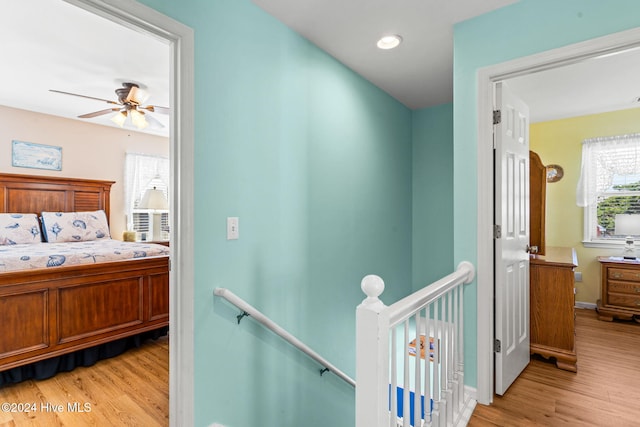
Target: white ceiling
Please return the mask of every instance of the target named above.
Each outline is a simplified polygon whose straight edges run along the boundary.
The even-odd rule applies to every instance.
[[[251,0],[263,9],[410,108],[417,109],[451,102],[453,94],[453,24],[457,23],[513,3],[518,0],[404,0],[400,1],[378,0]],[[380,50],[375,46],[379,38],[391,34],[399,34],[404,40],[397,48],[390,50]]]
[[[70,118],[111,107],[108,103],[50,92],[54,89],[116,101],[115,89],[125,80],[144,84],[149,94],[148,104],[169,107],[169,47],[162,41],[133,31],[86,12],[61,0],[4,0],[0,23],[0,54],[3,59],[0,69],[0,104]],[[404,0],[400,2],[371,0],[252,0],[256,4],[410,108],[415,109],[452,102],[452,24],[509,4],[516,0]],[[533,122],[640,106],[636,101],[640,94],[640,51],[636,50],[509,80],[510,85],[530,106]],[[395,50],[381,51],[374,46],[380,36],[389,33],[400,34],[405,41]],[[151,133],[167,136],[169,122],[166,114],[153,115],[166,126],[163,130],[145,129]],[[111,126],[110,115],[80,120]]]
[[[59,0],[3,0],[0,18],[0,55],[2,62],[0,69],[0,104],[17,108],[71,118],[75,118],[79,115],[114,107],[104,102],[49,92],[53,89],[117,101],[117,97],[114,91],[124,81],[139,83],[145,86],[148,94],[147,104],[169,107],[169,89],[170,49],[168,45],[154,38],[133,31]],[[156,113],[152,116],[164,125],[164,129],[152,129],[150,125],[145,132],[168,136],[169,115]],[[82,120],[87,122],[115,126],[109,119],[112,115],[108,114],[95,118]]]
[[[518,0],[404,0],[400,2],[379,0],[251,0],[256,4],[410,108],[417,109],[452,102],[453,46],[453,25],[495,9],[513,4]],[[510,87],[530,106],[531,122],[536,122],[640,106],[635,100],[640,96],[640,50],[587,61],[509,80]],[[388,51],[379,50],[374,43],[385,34],[400,34],[404,41],[398,48]]]
[[[640,107],[640,49],[635,48],[591,59],[538,73],[517,77],[508,81],[509,87],[529,105],[532,123],[598,113]]]

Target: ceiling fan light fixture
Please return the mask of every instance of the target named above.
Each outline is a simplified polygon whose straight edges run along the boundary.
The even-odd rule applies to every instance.
[[[379,39],[377,43],[377,47],[381,49],[386,50],[392,49],[398,46],[402,41],[402,37],[399,35],[386,35]]]
[[[170,107],[165,107],[150,105],[143,105],[149,95],[145,90],[141,89],[138,83],[122,82],[123,87],[115,90],[118,99],[117,101],[80,94],[51,89],[49,90],[52,92],[105,102],[113,107],[80,115],[77,118],[85,119],[89,119],[116,112],[109,118],[113,123],[123,128],[127,122],[127,117],[131,117],[131,124],[139,130],[142,130],[150,126],[155,129],[161,129],[165,126],[153,116],[153,114],[147,116],[146,112],[153,113],[170,114]]]
[[[145,90],[140,88],[137,84],[130,84],[130,89],[126,96],[122,99],[124,103],[129,103],[137,105],[142,105],[149,98],[149,94]]]
[[[136,109],[132,109],[131,112],[131,118],[133,125],[137,127],[139,129],[143,129],[147,127],[148,123],[144,116],[144,113],[139,111]]]
[[[127,112],[125,111],[120,111],[113,116],[111,117],[111,121],[118,125],[118,126],[123,127],[126,119],[127,117]]]

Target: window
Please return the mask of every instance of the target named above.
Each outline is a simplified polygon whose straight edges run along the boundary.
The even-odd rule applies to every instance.
[[[632,134],[612,137],[588,139],[583,142],[581,177],[578,184],[577,205],[584,207],[584,242],[586,246],[604,244],[621,244],[629,234],[640,240],[640,134]]]
[[[154,221],[160,221],[156,226],[160,228],[161,240],[169,240],[169,212],[140,208],[140,203],[147,189],[160,189],[168,201],[170,200],[169,189],[169,159],[164,157],[132,153],[127,153],[125,159],[125,213],[127,217],[127,228],[144,234],[148,241],[154,230]]]

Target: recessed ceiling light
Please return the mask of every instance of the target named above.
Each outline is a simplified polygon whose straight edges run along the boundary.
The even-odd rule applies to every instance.
[[[382,38],[378,40],[377,45],[378,48],[387,50],[388,49],[392,49],[398,46],[402,41],[402,37],[398,35],[387,35],[382,37]]]

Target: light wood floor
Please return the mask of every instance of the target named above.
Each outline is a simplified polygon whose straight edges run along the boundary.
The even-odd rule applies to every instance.
[[[496,396],[491,406],[477,405],[468,426],[612,426],[619,427],[640,425],[640,324],[625,322],[603,322],[598,320],[593,310],[577,310],[576,332],[578,359],[578,373],[573,373],[557,369],[554,364],[539,358],[534,359],[503,397]],[[43,381],[29,381],[0,388],[0,403],[35,403],[38,410],[26,412],[7,412],[0,410],[0,427],[21,426],[168,426],[168,337],[155,341],[148,341],[145,345],[114,358],[101,361],[89,368],[79,368]],[[90,412],[69,412],[67,405],[76,402],[89,404]],[[47,412],[41,405],[48,403],[65,407],[61,413]]]
[[[619,427],[640,425],[640,324],[632,322],[605,322],[597,320],[596,311],[577,309],[576,333],[578,360],[578,373],[573,373],[557,369],[553,363],[535,357],[503,397],[495,396],[492,406],[477,405],[468,426],[611,426]]]
[[[167,426],[169,422],[169,338],[165,336],[157,340],[148,340],[141,347],[132,349],[123,354],[113,358],[100,361],[91,367],[80,367],[70,372],[60,373],[50,379],[39,381],[25,381],[21,383],[0,388],[0,405],[5,404],[0,409],[0,427],[27,426],[39,427],[68,426]],[[6,409],[6,403],[16,404]]]

